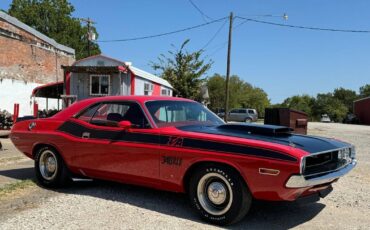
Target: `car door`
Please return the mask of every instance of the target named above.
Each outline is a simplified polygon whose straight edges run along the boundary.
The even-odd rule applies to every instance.
[[[238,110],[238,114],[237,121],[240,122],[244,122],[245,120],[246,115],[247,115],[244,109],[240,109]]]
[[[229,113],[229,118],[227,118],[231,121],[237,121],[238,119],[238,109],[232,109]]]
[[[123,102],[105,102],[92,106],[76,118],[72,118],[70,122],[74,123],[74,127],[79,130],[77,138],[74,145],[75,152],[73,160],[74,167],[78,167],[82,173],[88,176],[106,179],[120,180],[136,182],[147,181],[153,181],[152,179],[158,178],[159,172],[159,151],[157,147],[159,144],[159,134],[153,129],[151,129],[146,117],[139,104],[135,102]],[[124,120],[129,121],[133,124],[133,128],[125,129],[119,128],[117,123]]]

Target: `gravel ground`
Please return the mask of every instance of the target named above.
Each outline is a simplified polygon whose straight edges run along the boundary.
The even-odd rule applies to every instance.
[[[159,191],[133,186],[105,182],[76,183],[70,188],[59,190],[47,190],[34,186],[26,190],[14,192],[4,197],[0,197],[0,229],[156,229],[183,229],[187,228],[204,229],[212,229],[217,227],[205,224],[197,217],[189,206],[188,201],[185,195]],[[290,228],[305,229],[370,229],[370,127],[338,124],[309,123],[309,134],[322,136],[333,137],[355,144],[357,150],[358,166],[349,174],[334,184],[334,191],[324,199],[314,204],[304,205],[281,203],[255,202],[248,216],[238,224],[228,227],[238,229],[286,229]],[[0,163],[0,176],[1,174],[1,161]]]
[[[10,183],[13,183],[22,180],[32,178],[34,174],[33,169],[34,164],[32,160],[28,158],[18,151],[8,138],[0,138],[0,143],[1,141],[3,147],[0,151],[0,189]]]

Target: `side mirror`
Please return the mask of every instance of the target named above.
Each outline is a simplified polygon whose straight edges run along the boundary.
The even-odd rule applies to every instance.
[[[123,128],[121,129],[126,129],[131,128],[132,124],[130,121],[124,120],[125,121],[121,121],[118,123],[118,127]]]

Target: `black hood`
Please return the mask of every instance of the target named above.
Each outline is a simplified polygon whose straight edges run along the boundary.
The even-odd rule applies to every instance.
[[[177,128],[183,131],[201,133],[205,133],[225,136],[229,136],[250,139],[263,141],[275,143],[294,147],[298,148],[310,153],[315,153],[319,152],[328,151],[344,147],[349,147],[350,145],[346,143],[333,139],[321,137],[305,135],[300,135],[291,133],[292,129],[288,127],[280,126],[268,125],[246,124],[224,124],[226,125],[214,126],[187,126],[179,127]]]

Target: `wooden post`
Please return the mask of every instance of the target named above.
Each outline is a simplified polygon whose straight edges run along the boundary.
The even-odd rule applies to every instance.
[[[38,104],[35,100],[33,106],[33,114],[35,118],[38,118]]]
[[[227,67],[225,85],[225,114],[224,119],[226,123],[228,120],[228,113],[229,107],[228,109],[229,103],[229,87],[230,69],[230,61],[232,36],[233,17],[233,12],[230,13],[229,24],[229,28],[228,43],[227,62]]]

